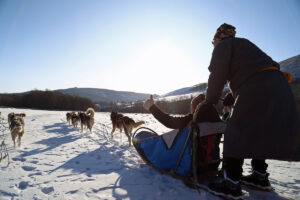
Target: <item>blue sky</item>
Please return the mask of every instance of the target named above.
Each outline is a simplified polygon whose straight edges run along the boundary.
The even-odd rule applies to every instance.
[[[161,0],[157,1],[113,0],[28,0],[24,1],[10,0],[0,0],[0,93],[8,93],[21,92],[37,89],[43,90],[48,89],[53,90],[74,87],[84,87],[99,88],[146,93],[164,94],[173,90],[207,81],[209,73],[207,68],[209,64],[213,47],[211,43],[214,34],[219,25],[225,22],[236,26],[237,37],[243,37],[252,41],[275,60],[279,62],[290,57],[300,54],[300,1],[294,0],[255,0],[243,1],[231,0],[221,1]]]

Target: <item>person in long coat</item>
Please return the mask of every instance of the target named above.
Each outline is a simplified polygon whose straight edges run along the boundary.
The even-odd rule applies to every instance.
[[[271,188],[268,178],[266,159],[273,159],[287,161],[300,161],[300,156],[296,154],[296,150],[299,145],[300,136],[299,127],[299,118],[295,100],[289,84],[286,77],[280,70],[280,65],[254,44],[247,39],[235,37],[235,27],[228,24],[222,24],[216,31],[213,41],[214,48],[210,64],[208,68],[210,72],[206,94],[206,104],[217,104],[225,85],[227,82],[234,101],[233,109],[224,136],[224,181],[217,183],[212,183],[209,187],[210,191],[215,194],[235,199],[239,199],[242,195],[240,183],[251,185],[261,189],[267,190]],[[253,173],[248,176],[242,177],[242,166],[245,158],[252,158],[252,163]]]

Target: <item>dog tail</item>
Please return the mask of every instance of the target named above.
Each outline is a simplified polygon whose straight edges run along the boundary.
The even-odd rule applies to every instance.
[[[91,115],[89,116],[94,117],[95,112],[93,108],[89,108],[86,110],[86,114]]]
[[[141,125],[145,123],[144,121],[141,121],[134,123],[133,127],[134,125],[134,128],[136,128]]]

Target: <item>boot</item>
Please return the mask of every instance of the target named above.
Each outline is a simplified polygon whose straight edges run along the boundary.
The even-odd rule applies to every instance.
[[[240,181],[234,181],[227,177],[226,175],[226,171],[224,171],[224,178],[221,182],[217,182],[209,184],[208,189],[210,192],[218,196],[220,196],[227,199],[237,200],[241,200],[243,196],[241,188],[241,184]]]
[[[253,186],[253,187],[261,190],[270,191],[272,188],[269,181],[268,177],[269,175],[268,173],[264,173],[264,174],[254,170],[251,174],[247,176],[243,176],[242,179],[242,183],[245,185],[249,186]]]

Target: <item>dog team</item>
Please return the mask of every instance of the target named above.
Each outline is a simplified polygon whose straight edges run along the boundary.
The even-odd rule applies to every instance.
[[[113,134],[117,127],[120,131],[120,142],[122,142],[122,132],[124,129],[124,132],[128,139],[129,145],[131,147],[132,130],[145,123],[144,121],[135,122],[132,118],[123,115],[116,112],[111,112],[110,119],[111,117],[112,127],[111,136],[113,139]],[[89,108],[84,112],[77,112],[79,113],[74,112],[66,113],[66,117],[68,125],[72,124],[74,128],[77,128],[79,122],[81,125],[81,132],[83,132],[83,128],[85,127],[89,129],[91,134],[92,132],[92,128],[94,124],[94,116],[95,112],[93,108]]]
[[[87,112],[78,112],[78,114],[75,113],[77,112],[66,113],[66,115],[67,121],[70,126],[71,122],[74,128],[77,128],[79,121],[81,125],[81,132],[83,132],[83,128],[85,127],[89,129],[91,134],[92,132],[92,128],[94,124],[94,118],[95,112],[93,108],[89,108],[85,111]]]
[[[129,145],[131,147],[132,131],[135,127],[136,128],[145,123],[144,121],[140,121],[136,122],[131,118],[122,114],[115,112],[111,112],[110,118],[112,123],[112,128],[111,135],[112,139],[114,133],[117,128],[120,130],[120,142],[122,142],[122,132],[123,130],[128,139]],[[93,108],[89,108],[84,112],[70,112],[66,114],[67,123],[70,125],[72,124],[74,128],[77,128],[80,122],[81,128],[81,132],[83,132],[83,129],[86,128],[92,133],[92,128],[94,124],[94,120],[95,112]],[[21,146],[21,139],[24,134],[24,130],[25,124],[23,118],[27,115],[24,113],[16,113],[12,112],[8,114],[8,119],[9,129],[11,133],[12,140],[15,148],[16,144],[16,138],[19,146]],[[0,116],[1,118],[1,111]]]

